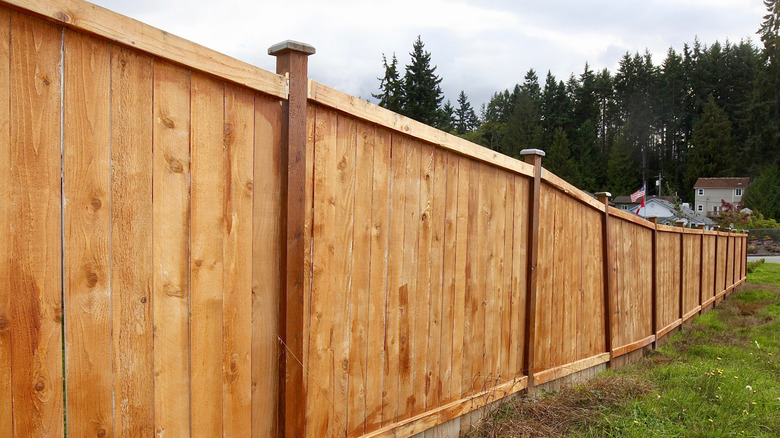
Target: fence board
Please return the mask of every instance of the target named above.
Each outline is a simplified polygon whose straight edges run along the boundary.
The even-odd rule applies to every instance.
[[[539,217],[540,222],[539,237],[539,256],[537,268],[538,272],[538,290],[536,303],[536,338],[533,346],[535,362],[532,371],[541,371],[552,367],[553,359],[552,353],[553,349],[551,342],[553,320],[552,315],[556,312],[553,308],[554,273],[555,225],[556,217],[555,212],[557,191],[546,184],[542,184],[540,199],[541,203]]]
[[[245,434],[251,430],[251,407],[252,281],[253,192],[254,184],[253,172],[255,111],[254,95],[248,90],[230,85],[225,85],[223,142],[225,150],[225,201],[224,216],[223,303],[223,347],[222,351],[223,375],[222,381],[223,401],[223,435],[227,437]]]
[[[452,399],[458,399],[464,394],[467,378],[465,363],[467,356],[465,339],[468,334],[469,312],[467,308],[468,302],[468,285],[469,279],[468,268],[468,244],[469,238],[468,231],[472,228],[469,224],[470,214],[470,164],[467,158],[457,156],[458,167],[457,190],[456,238],[455,274],[454,285],[452,373],[451,384]]]
[[[461,169],[464,165],[469,167],[467,187],[468,189],[466,246],[465,265],[466,285],[465,294],[464,325],[461,396],[472,394],[476,385],[475,375],[479,372],[476,366],[477,350],[481,355],[481,346],[477,345],[475,333],[478,329],[477,314],[479,307],[479,301],[477,281],[478,277],[476,260],[481,256],[478,251],[479,236],[480,225],[479,217],[481,207],[479,203],[480,187],[480,168],[479,163],[473,161],[465,160],[461,164]]]
[[[445,152],[439,149],[433,149],[433,163],[434,167],[432,193],[432,204],[430,220],[431,224],[431,246],[429,254],[430,262],[430,295],[426,352],[425,396],[425,410],[440,406],[442,381],[440,370],[442,364],[449,361],[449,357],[443,357],[441,351],[442,345],[443,281],[444,260],[445,212],[447,175],[447,165]]]
[[[514,232],[515,180],[514,175],[505,174],[506,192],[504,196],[505,201],[504,224],[503,267],[501,311],[501,338],[499,352],[500,361],[499,372],[496,378],[498,384],[514,379],[514,370],[510,368],[512,352],[512,304],[513,292],[512,281]]]
[[[700,274],[702,270],[701,259],[701,242],[702,236],[695,234],[683,234],[684,244],[684,250],[683,271],[682,275],[684,288],[683,293],[683,314],[687,314],[700,305],[700,292],[701,288],[700,279]]]
[[[357,140],[355,162],[354,214],[353,261],[351,295],[349,299],[349,314],[348,327],[350,340],[349,349],[349,363],[348,402],[349,422],[347,426],[347,436],[361,436],[365,430],[366,408],[366,393],[371,389],[366,386],[367,350],[367,332],[369,321],[369,298],[372,294],[370,283],[372,202],[374,155],[374,128],[370,125],[361,122],[357,126]]]
[[[251,416],[253,437],[279,437],[281,433],[280,426],[281,421],[278,402],[280,393],[278,374],[282,346],[279,341],[281,333],[280,302],[280,265],[282,238],[281,220],[282,208],[282,186],[281,131],[275,128],[281,125],[282,113],[279,101],[255,94],[254,99],[253,197],[252,260],[251,378],[252,386]],[[301,401],[301,409],[305,409],[305,401]]]
[[[0,107],[0,196],[5,202],[0,203],[0,235],[7,237],[0,239],[0,387],[7,389],[0,394],[0,437],[5,438],[13,436],[12,347],[11,342],[12,335],[10,269],[11,259],[11,234],[10,229],[11,199],[11,176],[10,113],[10,12],[5,8],[0,8],[0,102],[4,102]]]
[[[113,436],[112,378],[111,351],[110,224],[110,46],[106,43],[66,30],[64,45],[64,107],[63,162],[64,170],[63,195],[66,200],[64,213],[65,316],[68,322],[65,326],[66,353],[68,433],[78,436]]]
[[[190,114],[190,75],[188,71],[166,63],[154,62],[154,145],[153,196],[154,263],[155,269],[153,298],[155,391],[155,430],[159,433],[185,437],[190,435],[190,351],[189,310],[190,288],[189,276],[190,196],[190,154],[189,150]]]
[[[384,383],[384,367],[387,360],[387,352],[384,345],[387,320],[389,313],[387,308],[388,288],[388,249],[390,236],[389,229],[391,153],[391,134],[383,129],[376,129],[373,147],[371,223],[370,224],[371,263],[370,270],[370,291],[367,326],[366,376],[365,431],[370,432],[382,426],[382,403]]]
[[[114,374],[113,385],[115,405],[114,436],[141,436],[154,434],[154,383],[152,305],[153,262],[152,219],[152,121],[150,114],[152,106],[153,74],[152,59],[122,48],[113,47],[111,62],[111,160],[112,164],[111,191],[111,274]]]
[[[432,303],[431,278],[431,264],[432,232],[435,168],[433,147],[427,144],[421,144],[419,151],[420,166],[418,179],[419,183],[419,221],[416,226],[418,239],[416,269],[414,281],[416,286],[410,290],[410,303],[414,303],[414,310],[412,315],[413,325],[410,333],[411,341],[411,363],[412,391],[407,399],[410,406],[410,415],[416,415],[424,411],[429,388],[429,376],[427,367],[429,322]]]
[[[443,164],[444,202],[443,221],[442,298],[440,348],[440,358],[438,374],[438,395],[440,403],[445,403],[456,399],[455,393],[459,393],[459,386],[456,390],[453,380],[456,359],[455,354],[457,342],[455,333],[460,332],[459,338],[462,346],[462,318],[457,318],[463,314],[462,305],[456,298],[456,279],[458,275],[456,270],[457,258],[457,226],[459,174],[459,159],[456,155],[448,153],[443,155]]]
[[[511,277],[512,284],[511,303],[511,314],[510,359],[509,366],[511,373],[506,379],[520,377],[523,373],[524,354],[527,334],[525,329],[526,325],[527,275],[527,252],[528,226],[529,192],[530,186],[528,178],[515,175],[513,179],[514,192],[513,231],[513,247]]]
[[[63,382],[62,307],[61,211],[60,100],[61,91],[60,70],[61,28],[13,11],[11,15],[10,104],[10,173],[11,190],[9,215],[10,229],[10,263],[9,284],[16,297],[10,303],[11,348],[14,436],[63,436]]]

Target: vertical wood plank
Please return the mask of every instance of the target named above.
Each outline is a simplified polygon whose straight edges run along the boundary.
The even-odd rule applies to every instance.
[[[457,207],[455,230],[455,252],[456,250],[453,308],[453,338],[451,391],[452,399],[458,399],[464,394],[465,380],[468,376],[464,370],[467,357],[464,351],[468,329],[467,323],[468,313],[467,307],[468,257],[469,224],[470,212],[469,204],[470,200],[470,163],[465,157],[457,156],[458,175],[457,180]]]
[[[491,209],[490,200],[493,188],[491,184],[491,167],[481,162],[478,167],[478,203],[479,207],[477,223],[477,230],[476,267],[476,280],[474,309],[473,332],[472,342],[475,349],[473,371],[474,379],[472,388],[474,392],[485,390],[486,378],[489,371],[486,369],[487,337],[486,331],[489,327],[490,322],[486,316],[488,296],[488,290],[490,286],[489,271],[492,260],[490,260],[491,255],[490,236],[495,235],[495,225]]]
[[[111,65],[111,155],[112,167],[111,190],[111,245],[112,265],[111,278],[113,325],[115,436],[151,436],[154,432],[154,381],[152,303],[152,289],[154,272],[152,227],[153,215],[152,190],[152,124],[153,60],[128,49],[113,47]]]
[[[314,204],[312,230],[313,236],[311,313],[308,366],[308,390],[306,406],[306,431],[309,436],[327,436],[330,427],[329,423],[334,407],[334,394],[335,390],[333,354],[330,349],[334,320],[332,314],[335,310],[335,299],[328,282],[330,277],[335,277],[335,228],[333,224],[336,207],[335,179],[333,175],[336,170],[336,158],[337,118],[335,113],[317,108],[316,122],[314,177]]]
[[[461,170],[465,165],[469,168],[468,175],[468,182],[464,182],[468,191],[466,245],[467,243],[465,266],[465,292],[464,299],[465,305],[463,346],[462,353],[463,360],[461,384],[461,397],[473,393],[478,369],[476,365],[477,358],[481,359],[477,352],[481,353],[481,348],[476,345],[475,331],[483,329],[477,327],[477,313],[479,308],[477,260],[481,255],[479,251],[479,238],[480,230],[479,226],[480,206],[479,190],[480,170],[479,162],[465,159],[461,163]]]
[[[372,189],[373,195],[371,208],[370,241],[371,248],[370,289],[368,316],[368,347],[366,353],[366,414],[365,431],[370,432],[377,429],[381,426],[383,414],[382,405],[384,382],[384,369],[388,353],[384,345],[387,320],[389,314],[386,310],[388,295],[388,259],[389,219],[391,196],[390,189],[391,163],[391,137],[390,132],[381,128],[374,131]]]
[[[431,215],[429,219],[431,226],[431,247],[429,252],[430,264],[430,275],[428,325],[426,353],[426,373],[425,378],[426,398],[423,410],[429,410],[440,405],[443,381],[440,372],[440,366],[445,362],[449,362],[449,357],[442,357],[442,328],[443,300],[444,247],[445,231],[445,206],[446,200],[447,166],[445,152],[437,147],[433,152],[433,172],[431,208]]]
[[[215,437],[223,434],[222,411],[223,285],[225,226],[225,157],[223,143],[224,117],[224,85],[201,74],[192,74],[191,117],[191,193],[190,276],[191,292],[190,297],[191,395],[192,436]]]
[[[402,141],[406,159],[406,163],[404,179],[406,194],[406,213],[404,219],[404,232],[402,284],[399,290],[399,390],[398,394],[399,420],[411,417],[417,396],[424,396],[414,393],[413,355],[414,351],[414,318],[419,300],[416,287],[418,259],[417,255],[418,245],[419,214],[421,182],[421,165],[420,144],[405,138]]]
[[[110,360],[112,353],[111,343],[110,232],[110,47],[107,43],[66,30],[64,48],[64,117],[63,152],[65,209],[64,213],[65,314],[68,322],[65,326],[66,353],[68,433],[74,436],[111,436],[113,432],[113,374]]]
[[[4,200],[0,205],[0,235],[8,236],[0,240],[0,388],[7,388],[0,393],[0,437],[9,438],[13,436],[13,406],[11,324],[11,287],[10,280],[11,246],[10,221],[11,211],[11,156],[10,133],[10,12],[5,8],[0,8],[0,103],[0,172],[0,199]]]
[[[355,164],[356,168],[353,211],[354,217],[353,258],[351,296],[349,298],[349,308],[348,333],[350,338],[349,351],[349,368],[348,415],[347,436],[361,436],[365,430],[366,408],[366,393],[371,389],[366,386],[367,372],[367,336],[369,321],[369,299],[372,293],[370,282],[372,205],[375,127],[360,122],[357,127],[357,142]],[[376,360],[375,356],[369,360]]]
[[[186,437],[190,435],[190,323],[189,313],[190,289],[189,273],[190,199],[190,72],[168,63],[154,62],[154,153],[153,172],[154,288],[153,298],[155,393],[155,430],[157,434]]]
[[[501,331],[499,373],[497,377],[497,382],[504,382],[513,380],[515,370],[510,368],[511,356],[513,356],[512,343],[512,302],[514,290],[512,278],[513,260],[514,229],[515,181],[515,175],[505,173],[504,178],[506,184],[504,222],[503,274],[501,312]]]
[[[414,326],[411,332],[412,344],[412,395],[407,399],[411,406],[411,414],[415,415],[420,413],[424,410],[430,387],[427,365],[430,308],[432,304],[431,279],[432,219],[433,212],[435,167],[434,160],[434,148],[427,144],[420,144],[419,194],[419,220],[417,225],[418,243],[416,270],[416,287],[412,289],[415,303],[413,319]]]
[[[527,334],[525,321],[526,317],[527,275],[527,248],[529,208],[528,198],[529,180],[516,174],[513,178],[514,196],[513,225],[514,225],[512,251],[512,262],[511,279],[512,283],[511,304],[511,316],[510,359],[509,367],[512,372],[507,378],[519,376],[523,374],[525,343]]]
[[[225,85],[223,141],[225,157],[225,185],[223,223],[224,230],[223,289],[223,349],[222,354],[223,376],[223,437],[248,435],[252,428],[251,419],[252,276],[253,196],[254,181],[253,170],[255,111],[253,93],[231,85]],[[270,258],[265,262],[270,264],[276,259]]]
[[[528,260],[527,267],[528,277],[526,291],[527,296],[526,307],[525,338],[525,345],[523,369],[528,377],[528,388],[534,387],[533,373],[537,366],[535,353],[537,341],[537,309],[539,305],[537,301],[537,293],[538,289],[537,278],[539,274],[540,220],[540,213],[542,205],[541,192],[542,187],[541,182],[542,167],[541,160],[544,152],[532,150],[526,150],[525,161],[534,166],[533,180],[529,190],[528,249]]]
[[[350,341],[348,329],[351,316],[349,312],[349,297],[354,286],[353,279],[354,217],[356,165],[355,160],[357,137],[357,126],[354,119],[339,115],[337,121],[338,125],[335,160],[332,164],[331,184],[335,191],[335,214],[326,225],[334,229],[333,253],[332,255],[334,269],[323,274],[331,278],[327,293],[333,295],[334,305],[328,309],[334,320],[332,331],[329,335],[334,379],[333,408],[330,419],[328,436],[342,436],[346,434],[350,413],[348,403],[349,379],[349,357]]]
[[[456,270],[457,254],[458,182],[458,168],[459,158],[453,154],[447,153],[444,157],[446,175],[444,179],[446,186],[444,190],[445,203],[444,207],[443,250],[442,307],[441,322],[439,376],[440,387],[439,402],[443,404],[456,399],[453,393],[457,384],[453,380],[453,372],[455,365],[454,353],[456,344],[455,332],[460,330],[460,341],[462,346],[462,319],[456,320],[455,314],[463,315],[463,311],[455,307],[461,305],[456,302],[456,279],[458,274]]]
[[[10,151],[10,261],[9,283],[15,297],[10,304],[14,430],[14,436],[63,436],[63,387],[62,300],[61,217],[60,98],[61,94],[60,67],[60,44],[50,44],[61,40],[62,28],[13,12],[11,16]]]
[[[280,341],[282,320],[280,315],[281,305],[280,265],[282,238],[281,220],[282,210],[282,190],[281,135],[282,113],[279,101],[254,94],[253,195],[252,259],[251,380],[252,387],[251,400],[252,437],[260,438],[267,437],[275,438],[281,436],[281,424],[279,400],[280,394],[280,359],[283,347]]]
[[[395,134],[391,137],[391,150],[390,199],[388,233],[388,282],[387,295],[384,350],[386,354],[384,369],[382,404],[382,426],[395,422],[399,414],[400,357],[400,326],[401,320],[400,293],[402,286],[404,247],[404,226],[406,197],[405,182],[406,163],[403,136]]]

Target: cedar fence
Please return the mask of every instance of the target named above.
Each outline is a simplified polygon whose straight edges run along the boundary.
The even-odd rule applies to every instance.
[[[409,436],[456,418],[510,394],[621,358],[649,346],[735,289],[745,278],[746,234],[659,226],[604,205],[541,167],[542,152],[529,150],[523,163],[390,112],[307,79],[308,46],[289,42],[268,50],[277,57],[277,73],[266,72],[80,0],[3,0],[0,10],[0,102],[0,197],[0,419],[0,437],[69,436],[287,436]]]

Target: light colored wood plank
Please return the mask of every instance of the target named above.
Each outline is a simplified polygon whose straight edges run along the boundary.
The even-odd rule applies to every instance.
[[[432,224],[434,193],[435,166],[434,162],[433,147],[426,144],[420,144],[419,193],[419,220],[417,226],[418,244],[416,270],[416,287],[412,290],[413,298],[409,301],[415,303],[413,317],[414,325],[411,332],[412,346],[412,395],[407,399],[411,406],[411,414],[415,416],[425,409],[426,401],[430,388],[430,383],[427,366],[428,346],[428,338],[430,323],[430,310],[432,297],[431,284],[431,272]]]
[[[191,152],[192,156],[191,173],[190,295],[191,395],[191,432],[193,436],[219,436],[223,433],[222,414],[223,295],[224,247],[226,230],[225,169],[225,157],[223,145],[224,115],[224,84],[194,72],[191,78]]]
[[[223,215],[224,224],[223,295],[223,350],[222,354],[223,372],[223,436],[228,437],[248,434],[251,429],[251,404],[252,284],[253,191],[254,187],[253,168],[255,112],[253,92],[230,85],[225,85],[223,142],[225,151],[225,211]],[[271,258],[265,262],[271,265],[275,259]]]
[[[398,394],[400,382],[400,328],[402,312],[400,301],[400,295],[403,285],[404,233],[405,208],[406,200],[405,177],[406,167],[405,150],[406,142],[403,136],[393,134],[391,138],[391,167],[388,246],[388,281],[384,347],[385,355],[382,406],[382,427],[396,422],[400,411]]]
[[[366,420],[366,394],[372,389],[367,386],[367,360],[376,360],[376,357],[367,359],[367,337],[369,321],[369,299],[371,295],[370,276],[372,220],[373,171],[375,127],[365,123],[357,123],[357,144],[355,161],[354,218],[353,257],[351,295],[349,299],[349,370],[348,415],[347,436],[359,436],[364,433]]]
[[[127,49],[112,47],[111,67],[111,156],[112,166],[111,191],[111,280],[113,321],[114,393],[114,436],[149,436],[154,434],[154,385],[152,291],[154,273],[152,228],[153,216],[152,190],[153,158],[152,116],[153,70],[152,59]]]
[[[430,270],[429,305],[426,356],[426,370],[425,381],[426,395],[424,411],[440,405],[443,381],[440,372],[440,366],[444,363],[450,361],[451,357],[442,357],[443,302],[445,293],[443,289],[445,221],[446,188],[448,172],[446,152],[441,150],[434,150],[433,162],[434,166],[430,223],[431,227]]]
[[[352,115],[361,119],[432,144],[444,149],[526,176],[532,176],[533,167],[528,164],[478,145],[453,135],[400,115],[376,105],[326,86],[310,79],[309,84],[309,99],[323,105]]]
[[[506,222],[506,182],[505,173],[491,166],[489,170],[490,190],[488,199],[490,210],[488,233],[488,285],[485,289],[486,293],[485,308],[486,327],[485,334],[485,389],[492,387],[498,383],[500,374],[500,358],[502,334],[502,310],[503,296],[506,290],[503,284],[505,228]]]
[[[464,329],[462,355],[461,397],[473,394],[478,370],[476,366],[477,360],[481,361],[481,346],[477,346],[475,333],[484,329],[477,326],[477,315],[480,305],[478,287],[478,278],[477,261],[481,255],[479,249],[479,235],[481,231],[479,220],[481,212],[479,184],[480,178],[480,167],[478,162],[464,158],[461,162],[461,169],[468,167],[468,180],[464,183],[468,191],[461,195],[459,190],[459,197],[468,197],[466,226],[467,224],[465,262]]]
[[[465,419],[464,415],[484,407],[498,399],[517,393],[527,387],[527,377],[523,377],[488,390],[479,392],[470,396],[457,400],[445,405],[391,425],[365,435],[364,438],[388,437],[408,437],[420,433],[437,425],[442,424],[459,417]]]
[[[534,342],[534,363],[533,370],[538,371],[550,368],[552,359],[551,330],[552,319],[554,264],[554,243],[556,190],[542,183],[540,194],[539,231],[539,251],[537,267],[538,289],[536,304],[536,334]]]
[[[457,208],[455,230],[456,235],[455,240],[455,270],[453,308],[453,327],[452,375],[450,387],[451,399],[459,399],[464,392],[465,380],[468,376],[464,372],[465,366],[464,362],[468,359],[464,351],[469,328],[467,325],[469,312],[467,308],[467,284],[468,280],[467,269],[469,259],[467,254],[469,237],[470,199],[470,164],[466,157],[452,155],[453,160],[457,157]]]
[[[447,153],[443,157],[445,175],[444,179],[445,185],[443,194],[445,198],[443,217],[442,304],[438,380],[440,385],[439,398],[440,404],[450,402],[455,398],[452,391],[459,390],[453,380],[454,354],[456,342],[455,337],[456,330],[460,333],[460,341],[462,350],[462,319],[458,320],[455,315],[463,316],[462,303],[456,303],[457,253],[458,192],[458,169],[459,159],[455,154]],[[455,306],[460,306],[459,311]]]
[[[535,374],[534,377],[535,384],[543,384],[587,369],[609,361],[609,353],[602,353],[549,369]]]
[[[354,218],[356,166],[357,123],[354,119],[339,114],[337,119],[338,127],[335,154],[335,161],[331,164],[330,183],[334,188],[335,214],[325,225],[334,228],[333,254],[331,254],[333,270],[325,273],[330,279],[328,293],[333,295],[334,305],[327,310],[334,322],[330,336],[330,347],[333,357],[332,365],[334,378],[333,409],[329,418],[329,436],[344,436],[347,432],[350,412],[348,404],[349,378],[349,355],[350,341],[348,329],[350,316],[349,309],[349,300],[354,286],[353,277]]]
[[[391,133],[383,129],[376,129],[373,146],[374,150],[373,172],[370,240],[371,248],[370,289],[368,316],[368,342],[365,361],[366,365],[366,411],[365,432],[371,432],[382,426],[382,403],[384,383],[384,368],[388,353],[385,349],[385,331],[389,313],[386,308],[388,297],[388,252],[390,235],[389,230],[390,197],[391,155]]]
[[[258,68],[202,46],[85,1],[79,0],[53,0],[42,2],[31,0],[4,0],[4,2],[46,17],[64,26],[96,35],[151,54],[228,80],[282,98],[287,98],[285,77]]]
[[[64,217],[65,313],[68,323],[65,327],[65,336],[68,432],[72,436],[113,436],[113,369],[107,358],[112,357],[111,281],[110,174],[111,145],[110,122],[110,85],[111,69],[110,46],[105,42],[66,30],[64,35],[63,136],[63,174]]]
[[[10,263],[9,284],[14,296],[10,303],[10,312],[14,425],[14,436],[63,436],[63,420],[62,258],[60,121],[61,73],[60,66],[61,28],[14,12],[11,16],[10,103]]]
[[[329,277],[336,277],[334,252],[336,243],[335,228],[333,224],[336,212],[336,196],[334,175],[337,170],[337,117],[335,113],[318,109],[316,116],[314,179],[314,204],[312,229],[313,235],[311,313],[308,365],[308,394],[306,402],[307,433],[311,436],[326,436],[329,432],[329,419],[334,409],[335,378],[334,359],[331,342],[333,335],[335,297],[329,282]]]
[[[0,102],[4,102],[0,107],[0,196],[5,202],[0,203],[0,235],[8,237],[0,239],[0,387],[7,389],[0,394],[0,437],[9,438],[13,436],[13,397],[12,374],[12,350],[11,339],[12,335],[10,270],[11,262],[11,236],[10,231],[11,207],[11,171],[10,116],[10,12],[5,8],[0,8]]]
[[[655,227],[651,222],[641,218],[636,215],[630,213],[610,206],[609,211],[610,215],[649,229],[654,229]]]
[[[510,368],[511,356],[513,355],[512,346],[512,301],[514,290],[512,282],[514,231],[515,175],[504,175],[506,187],[504,210],[503,274],[501,312],[501,335],[499,355],[500,359],[499,373],[496,381],[502,383],[515,377],[514,369]]]
[[[569,276],[568,269],[568,260],[573,256],[572,252],[563,249],[567,242],[568,216],[567,197],[556,190],[554,229],[553,257],[554,261],[553,287],[551,291],[551,312],[552,322],[549,334],[551,353],[551,357],[547,368],[555,367],[564,364],[567,360],[564,346],[567,342],[566,329],[566,319],[568,296],[569,292],[568,287]]]
[[[189,315],[190,283],[189,279],[190,191],[190,71],[166,63],[156,62],[154,66],[154,162],[153,188],[154,210],[153,215],[154,265],[155,269],[153,298],[155,393],[155,429],[157,433],[186,437],[190,435],[190,320]]]
[[[529,181],[526,177],[514,176],[514,200],[513,221],[514,229],[513,234],[511,279],[512,283],[511,304],[511,316],[510,356],[509,369],[513,372],[505,378],[516,378],[522,375],[523,369],[525,344],[527,336],[525,328],[526,303],[527,297],[527,253],[529,206]]]
[[[282,169],[281,150],[281,132],[278,128],[282,122],[281,107],[278,100],[255,94],[254,99],[253,195],[252,262],[251,379],[252,384],[251,405],[252,437],[262,438],[267,437],[275,438],[281,436],[279,404],[279,360],[283,347],[280,342],[281,327],[280,304],[280,264],[282,239],[281,232],[282,197],[281,178]]]
[[[594,197],[585,192],[545,169],[542,173],[542,180],[563,192],[567,198],[575,200],[582,204],[586,205],[595,210],[603,212],[605,208],[604,204],[599,201]]]
[[[489,327],[487,316],[488,289],[490,285],[489,272],[492,263],[490,252],[490,236],[495,235],[495,224],[492,218],[493,214],[491,209],[490,200],[493,188],[491,184],[491,167],[483,163],[479,163],[478,170],[478,204],[479,208],[477,222],[477,227],[476,268],[475,299],[472,342],[474,346],[473,363],[472,373],[474,377],[472,389],[475,393],[486,389],[486,379],[489,372],[486,367],[487,363],[487,347],[486,343],[487,337],[486,331]]]
[[[649,336],[634,342],[629,343],[613,349],[612,352],[613,357],[617,357],[631,352],[648,345],[656,340],[656,335],[651,335]]]

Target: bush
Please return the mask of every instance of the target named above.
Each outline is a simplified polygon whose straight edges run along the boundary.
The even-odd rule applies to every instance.
[[[746,267],[746,269],[748,273],[752,273],[756,268],[764,263],[765,263],[765,259],[762,258],[748,263]]]

